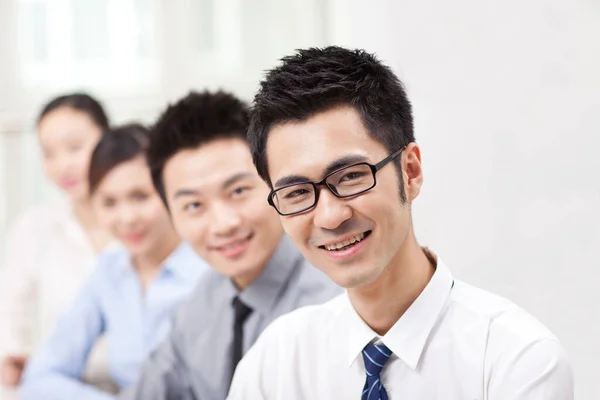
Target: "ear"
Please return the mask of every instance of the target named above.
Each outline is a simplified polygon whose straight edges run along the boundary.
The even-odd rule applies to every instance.
[[[411,202],[419,195],[423,180],[421,161],[421,154],[419,146],[413,142],[408,145],[401,155],[401,160],[405,187],[408,201]]]

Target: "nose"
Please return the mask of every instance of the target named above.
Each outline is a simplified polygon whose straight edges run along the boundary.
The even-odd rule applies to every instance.
[[[225,204],[220,203],[212,204],[211,215],[211,229],[213,234],[217,236],[230,236],[237,230],[241,223],[242,219],[236,209]]]
[[[352,217],[352,211],[345,200],[338,198],[325,188],[321,188],[318,201],[313,212],[314,212],[314,223],[317,227],[329,230],[332,230],[337,228]]]
[[[71,173],[73,169],[73,161],[72,156],[67,155],[63,154],[58,157],[57,158],[55,162],[56,170],[62,175],[69,173]]]
[[[131,226],[135,224],[138,220],[139,214],[136,207],[131,204],[122,204],[119,210],[119,215],[118,213],[120,223],[125,226]]]

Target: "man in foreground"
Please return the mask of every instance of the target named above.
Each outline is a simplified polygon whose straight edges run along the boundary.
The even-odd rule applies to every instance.
[[[449,269],[434,252],[419,245],[414,235],[411,210],[423,183],[420,150],[414,139],[411,105],[397,76],[372,55],[362,51],[330,47],[302,50],[284,59],[281,65],[268,72],[255,99],[249,134],[254,162],[261,176],[272,189],[268,201],[279,212],[284,229],[307,259],[348,292],[322,305],[303,308],[280,318],[269,327],[239,365],[229,396],[231,400],[286,399],[417,399],[564,400],[573,398],[573,377],[562,346],[541,323],[509,301],[454,279]]]

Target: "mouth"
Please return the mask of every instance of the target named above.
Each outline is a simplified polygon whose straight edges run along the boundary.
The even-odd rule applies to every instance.
[[[318,247],[323,250],[327,253],[332,256],[346,256],[354,254],[357,251],[364,245],[364,241],[369,237],[372,232],[371,230],[365,232],[357,234],[353,236],[337,242],[334,242],[324,245]]]
[[[238,258],[243,255],[249,246],[254,234],[251,233],[247,236],[241,239],[230,242],[222,246],[215,246],[213,249],[225,257],[230,259],[234,259]]]
[[[125,234],[121,236],[122,240],[127,242],[136,244],[141,242],[144,238],[145,237],[145,233],[142,232],[138,233]]]
[[[69,189],[74,187],[77,186],[78,182],[78,180],[73,178],[65,178],[60,181],[60,186],[66,189]]]

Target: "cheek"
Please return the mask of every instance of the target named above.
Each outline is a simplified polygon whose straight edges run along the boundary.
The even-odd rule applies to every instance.
[[[148,200],[146,218],[147,220],[161,230],[166,226],[171,224],[167,213],[162,203],[157,198],[153,198]]]
[[[43,164],[43,169],[44,173],[51,181],[55,181],[57,180],[56,171],[56,163],[53,161],[44,161]]]
[[[361,203],[356,205],[356,209],[362,216],[371,220],[374,224],[377,231],[377,235],[380,239],[379,243],[385,247],[384,242],[397,242],[400,238],[404,236],[409,225],[409,214],[405,206],[401,204],[400,199],[399,191],[394,191],[398,186],[389,188],[392,190],[381,191],[378,193],[373,193],[370,198],[366,198]]]
[[[75,165],[83,175],[87,175],[87,174],[91,159],[91,153],[86,152],[82,151],[74,158],[73,162]]]
[[[403,211],[403,207],[400,198],[400,188],[397,176],[392,169],[385,175],[382,170],[376,186],[370,191],[350,201],[351,206],[359,213],[371,219],[377,219],[385,218],[391,220],[395,220]]]
[[[285,232],[292,240],[297,246],[302,247],[306,247],[310,234],[309,220],[308,216],[299,215],[294,217],[281,217],[281,223]]]
[[[101,210],[98,214],[98,218],[104,228],[110,230],[111,234],[116,235],[119,230],[119,220],[117,216],[117,213],[111,210]]]
[[[195,248],[204,247],[205,240],[204,239],[206,229],[202,218],[191,216],[182,213],[173,214],[173,223],[176,230],[182,237],[185,240],[191,243]]]
[[[171,217],[174,228],[183,236],[185,237],[187,232],[186,233],[186,228],[187,228],[185,223],[186,219],[183,218],[178,211],[173,211],[171,207]]]
[[[243,206],[244,214],[244,220],[249,222],[252,226],[267,226],[277,232],[278,226],[281,231],[279,216],[275,210],[269,205],[263,197],[255,198]]]

